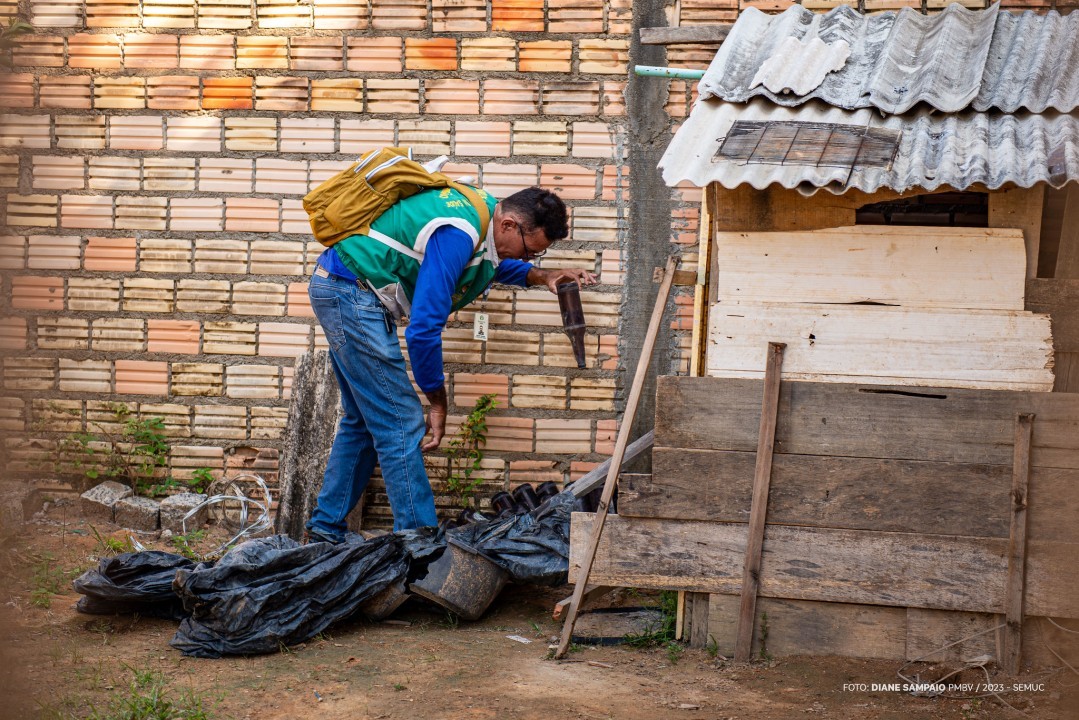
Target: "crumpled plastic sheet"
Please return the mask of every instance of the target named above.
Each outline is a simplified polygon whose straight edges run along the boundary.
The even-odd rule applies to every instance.
[[[96,568],[87,571],[73,581],[74,590],[83,595],[77,605],[77,611],[89,614],[133,614],[179,620],[186,616],[179,598],[173,590],[172,583],[178,570],[193,568],[196,563],[180,555],[159,551],[143,551],[123,554],[101,560]]]
[[[310,639],[336,622],[353,614],[362,604],[398,580],[413,581],[425,575],[427,566],[445,551],[445,536],[435,527],[378,536],[369,540],[353,535],[341,544],[317,543],[302,545],[282,534],[246,542],[233,549],[214,565],[202,565],[177,572],[173,586],[190,616],[184,619],[170,644],[186,655],[207,658],[268,653]]]
[[[507,571],[514,582],[552,586],[565,584],[568,580],[570,519],[576,499],[572,492],[566,491],[550,498],[533,511],[499,520],[473,523],[447,531],[447,541],[484,557]]]

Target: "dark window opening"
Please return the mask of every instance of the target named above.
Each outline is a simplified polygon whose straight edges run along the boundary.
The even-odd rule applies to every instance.
[[[856,225],[899,225],[977,227],[988,227],[988,192],[944,192],[869,204],[856,210]]]

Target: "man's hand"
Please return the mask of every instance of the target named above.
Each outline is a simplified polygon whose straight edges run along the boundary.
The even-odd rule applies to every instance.
[[[582,286],[597,284],[598,281],[594,273],[584,269],[572,268],[544,270],[534,267],[529,272],[527,278],[528,285],[546,285],[552,293],[557,293],[557,286],[562,283],[569,282],[576,282]]]
[[[426,430],[432,435],[431,439],[421,444],[421,451],[428,452],[438,448],[445,433],[445,429],[448,404],[445,385],[436,390],[425,393],[430,403],[426,421]]]

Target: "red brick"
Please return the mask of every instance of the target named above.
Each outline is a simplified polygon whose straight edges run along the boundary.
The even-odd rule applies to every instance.
[[[364,0],[313,0],[314,22],[314,28],[318,30],[329,29],[367,29],[370,23],[368,2]]]
[[[142,77],[104,77],[99,75],[94,78],[93,87],[94,109],[118,109],[122,110],[137,109],[145,109],[147,96],[147,79]]]
[[[372,4],[372,28],[381,29],[423,30],[427,28],[427,15],[426,0],[379,0]]]
[[[69,75],[65,76],[44,76],[39,79],[39,103],[41,108],[50,108],[91,109],[92,105],[91,77],[87,75]]]
[[[179,66],[186,69],[207,70],[230,70],[236,68],[236,55],[235,38],[227,33],[220,35],[185,35],[180,38],[179,45]]]
[[[594,115],[599,113],[600,107],[601,85],[597,82],[543,82],[541,101],[543,113],[549,115]]]
[[[276,36],[239,36],[237,40],[237,53],[236,68],[241,69],[247,68],[263,70],[270,69],[287,69],[289,64],[287,44],[288,38]]]
[[[504,80],[486,79],[484,83],[484,96],[482,112],[486,115],[497,114],[537,114],[539,109],[539,88],[538,83],[514,80]]]
[[[199,354],[200,326],[199,321],[175,320],[163,320],[149,319],[147,337],[148,341],[147,351],[153,353]]]
[[[403,71],[403,38],[393,37],[348,37],[347,41],[346,56],[346,70],[360,72],[399,72]]]
[[[303,112],[308,109],[310,100],[309,81],[306,77],[268,76],[257,76],[255,80],[255,110],[272,110],[290,112]]]
[[[432,30],[437,33],[442,32],[483,32],[487,30],[487,16],[485,0],[432,0]]]
[[[202,109],[214,109],[249,110],[253,108],[254,104],[253,77],[204,77],[202,81]]]
[[[479,82],[475,80],[447,79],[428,79],[424,81],[425,87],[425,114],[469,114],[473,115],[479,113]]]
[[[462,48],[461,69],[466,70],[493,71],[514,71],[516,60],[516,43],[512,38],[493,37],[480,37],[462,39]]]
[[[455,147],[454,156],[508,157],[510,153],[510,122],[474,121],[457,121],[455,125]]]
[[[63,67],[65,59],[64,37],[57,35],[31,35],[20,38],[13,50],[13,62],[15,67]]]
[[[588,39],[579,41],[579,72],[584,73],[596,73],[626,75],[629,52],[629,40],[615,39]]]
[[[278,232],[280,228],[280,211],[278,199],[242,198],[227,198],[225,202],[225,230],[240,232]]]
[[[544,0],[492,0],[491,5],[492,31],[541,32],[545,30],[544,23]]]
[[[495,394],[497,401],[501,407],[507,407],[509,403],[509,386],[508,379],[505,375],[495,374],[482,374],[456,373],[453,377],[453,402],[461,411],[466,412],[470,411],[478,397],[485,394]]]
[[[548,11],[548,31],[552,33],[583,33],[598,34],[603,32],[604,0],[548,0],[547,5]]]
[[[618,200],[629,201],[631,192],[630,173],[629,166],[618,167],[614,166],[604,166],[603,171],[601,200]]]
[[[253,161],[249,159],[223,158],[205,158],[199,161],[199,192],[208,192],[241,193],[248,194],[252,193]]]
[[[308,292],[308,284],[305,282],[289,283],[287,290],[287,315],[293,317],[315,317],[311,307]]]
[[[556,72],[567,73],[571,71],[572,55],[572,41],[536,41],[534,42],[521,42],[519,46],[519,56],[518,69],[522,72]]]
[[[151,109],[168,110],[199,110],[199,79],[195,76],[161,76],[147,78],[147,89],[149,97],[147,107]]]
[[[18,276],[11,278],[11,308],[18,310],[35,310],[62,311],[64,307],[64,279],[59,277]]]
[[[129,34],[124,36],[124,68],[146,68],[169,69],[178,67],[179,61],[179,52],[178,37],[174,35],[162,34]]]
[[[0,75],[0,96],[5,97],[4,108],[34,108],[34,76],[30,73],[19,73],[17,74],[6,74]]]
[[[564,199],[594,199],[596,195],[596,173],[594,169],[582,166],[569,164],[544,164],[541,169],[540,185],[554,192]]]
[[[339,71],[344,69],[344,45],[341,37],[319,37],[297,36],[291,38],[289,51],[290,55],[290,65],[292,70],[319,71]]]
[[[327,78],[325,79],[312,79],[310,107],[312,111],[334,111],[363,113],[363,80],[358,78]]]
[[[449,71],[457,69],[457,41],[452,38],[406,38],[405,43],[405,67],[409,70],[440,70]]]
[[[105,229],[113,229],[113,196],[83,195],[63,195],[61,205],[61,226],[69,228]]]
[[[419,81],[415,79],[368,79],[367,84],[367,102],[368,112],[377,114],[392,113],[419,113]]]
[[[68,37],[68,66],[75,68],[91,68],[99,70],[113,69],[117,70],[123,67],[120,45],[120,39],[118,35],[98,34],[75,34]]]
[[[113,272],[134,272],[136,268],[136,239],[132,237],[124,238],[89,237],[83,255],[83,269],[90,271]]]
[[[120,394],[167,395],[169,371],[167,362],[163,362],[128,360],[115,360],[115,393]]]

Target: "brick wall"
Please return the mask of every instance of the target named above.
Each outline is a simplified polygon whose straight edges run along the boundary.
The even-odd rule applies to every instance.
[[[486,344],[472,339],[471,310],[455,315],[444,337],[453,429],[478,394],[495,391],[499,398],[483,468],[487,491],[527,481],[564,481],[589,469],[612,451],[623,384],[618,329],[626,244],[638,241],[625,226],[630,195],[623,95],[628,76],[632,7],[626,0],[0,0],[0,18],[20,13],[39,29],[12,52],[14,71],[1,76],[0,161],[0,344],[4,353],[0,383],[0,421],[9,473],[42,479],[36,463],[64,433],[86,430],[107,418],[107,402],[119,401],[146,417],[162,416],[172,440],[169,472],[182,479],[201,466],[218,473],[252,467],[274,482],[296,355],[326,345],[306,300],[306,279],[321,248],[310,240],[300,198],[367,148],[387,144],[412,145],[421,156],[450,155],[450,173],[473,175],[498,197],[538,182],[560,193],[572,207],[571,237],[555,246],[541,264],[594,268],[603,284],[583,294],[589,326],[588,369],[577,371],[551,294],[495,289],[485,304],[493,326]],[[698,190],[682,187],[663,198],[634,198],[672,215],[671,241],[691,268],[697,243]],[[693,297],[682,292],[672,301],[675,343],[659,361],[663,371],[686,372]],[[672,25],[733,21],[737,0],[683,0],[669,9]],[[704,68],[716,46],[686,44],[667,51],[672,66]],[[673,80],[665,109],[673,126],[688,113],[693,84]],[[372,521],[383,524],[389,516],[375,479]],[[770,11],[784,8],[784,0],[742,1]],[[827,0],[805,0],[821,10],[835,4]]]

